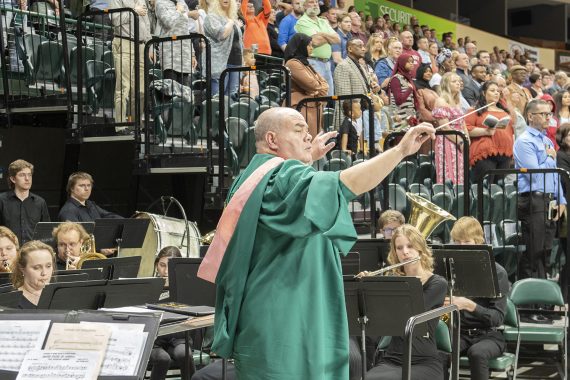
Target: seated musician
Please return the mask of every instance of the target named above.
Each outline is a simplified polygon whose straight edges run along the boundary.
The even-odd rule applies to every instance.
[[[405,218],[403,214],[399,211],[395,210],[385,210],[380,216],[378,220],[378,230],[379,238],[387,239],[387,240],[391,239],[394,230],[404,224],[405,224]]]
[[[506,312],[507,304],[507,297],[510,287],[507,274],[504,268],[496,263],[496,270],[498,278],[499,287],[502,297],[497,299],[481,298],[470,299],[462,297],[453,297],[452,303],[459,308],[461,316],[460,327],[461,325],[460,343],[461,355],[468,355],[472,380],[477,380],[489,379],[488,360],[499,356],[505,350],[505,341],[501,332],[495,329],[502,326]],[[484,232],[477,219],[470,217],[463,217],[455,222],[451,232],[451,238],[457,244],[471,245],[476,244],[484,244]],[[446,304],[450,303],[446,296]]]
[[[165,278],[165,288],[169,287],[168,274],[168,262],[170,258],[175,257],[182,257],[180,251],[177,247],[173,246],[169,246],[162,248],[156,257],[154,262],[155,266],[155,273],[157,277]]]
[[[150,380],[161,380],[165,379],[172,362],[176,363],[180,369],[182,379],[188,378],[186,373],[185,358],[185,337],[183,332],[157,337],[154,343],[149,362],[152,367]],[[178,248],[173,246],[167,246],[159,252],[155,260],[155,270],[158,277],[166,278],[166,285],[168,285],[168,260],[172,257],[182,257]],[[192,372],[196,371],[191,364]]]
[[[17,252],[19,248],[19,244],[17,236],[8,228],[0,225],[0,272],[11,272],[15,261],[17,256]]]
[[[121,218],[121,216],[103,209],[94,202],[89,200],[92,190],[94,184],[94,180],[90,174],[83,172],[75,172],[69,176],[66,188],[69,198],[61,209],[58,215],[58,221],[85,222],[92,222],[96,219],[107,218]]]
[[[48,245],[40,241],[31,241],[24,244],[18,253],[11,277],[11,281],[14,288],[22,291],[22,297],[18,306],[21,309],[35,309],[45,285],[50,283],[53,274],[55,263],[55,254],[52,248]]]
[[[406,276],[414,276],[419,278],[423,285],[424,302],[426,310],[430,310],[442,306],[447,290],[447,281],[442,277],[433,273],[433,261],[432,252],[417,227],[405,224],[395,230],[392,237],[388,261],[391,265],[420,257],[420,260],[395,269],[395,275]],[[435,340],[435,331],[439,320],[435,319],[428,322],[428,335],[421,337],[414,337],[413,342],[411,364],[412,362],[412,379],[424,380],[429,379],[443,379],[443,366],[438,353]],[[405,348],[403,337],[393,336],[391,342],[379,364],[370,370],[366,375],[366,379],[381,380],[398,380],[402,378],[403,353]]]
[[[89,235],[83,227],[83,226],[77,223],[65,222],[53,229],[52,235],[56,243],[57,249],[57,270],[75,269],[80,258],[82,245],[89,239]]]

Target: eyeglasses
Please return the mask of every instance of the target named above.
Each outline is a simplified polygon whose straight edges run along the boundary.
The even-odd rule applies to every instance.
[[[549,112],[539,112],[535,113],[531,113],[534,115],[541,115],[542,117],[546,117],[548,118],[553,116],[553,113]]]

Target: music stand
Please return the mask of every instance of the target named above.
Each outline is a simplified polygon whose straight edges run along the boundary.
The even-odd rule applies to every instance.
[[[87,260],[83,262],[82,269],[93,269],[98,268],[102,270],[101,278],[109,280],[123,278],[136,278],[140,267],[141,260],[141,256],[134,256],[130,257],[118,257],[94,260]]]
[[[434,265],[434,273],[438,274],[447,279],[450,286],[450,296],[460,296],[470,298],[499,298],[502,296],[499,288],[495,265],[494,257],[491,246],[483,245],[446,245],[439,249],[433,249]]]
[[[0,286],[4,285],[11,284],[11,280],[10,279],[11,273],[9,272],[3,272],[1,273],[0,274]]]
[[[76,273],[74,274],[67,274],[57,275],[52,277],[53,282],[61,283],[66,282],[87,281],[89,280],[89,275],[86,273]]]
[[[145,238],[150,219],[140,219],[96,219],[94,235],[95,237],[97,250],[113,248],[116,247],[119,255],[121,248],[141,248]]]
[[[71,274],[79,274],[84,273],[88,275],[87,281],[88,280],[97,280],[104,279],[103,276],[103,272],[102,268],[93,268],[85,269],[87,268],[84,268],[80,269],[75,269],[61,270],[55,271],[54,276],[68,275]]]
[[[168,262],[169,274],[169,289],[172,302],[173,301],[193,306],[210,306],[215,307],[216,297],[216,285],[197,277],[198,269],[203,259],[199,258],[170,258]]]
[[[390,240],[382,239],[359,239],[350,250],[350,252],[358,252],[360,257],[360,271],[374,271],[380,269],[387,260],[388,255],[390,248]]]
[[[55,283],[46,285],[43,290],[37,305],[37,309],[50,309],[69,310],[73,309],[94,310],[104,307],[112,308],[141,305],[147,303],[157,303],[164,284],[164,279],[160,278],[145,278],[143,279],[99,280],[68,283]]]
[[[107,281],[106,297],[103,307],[108,308],[114,308],[127,306],[144,305],[148,303],[157,303],[164,288],[165,278],[138,278],[111,280]]]
[[[39,240],[51,246],[55,249],[57,249],[56,242],[52,235],[53,230],[59,226],[62,222],[39,222],[35,225],[33,236],[33,240]],[[86,231],[89,234],[93,234],[95,229],[95,222],[78,222]]]
[[[409,318],[425,312],[422,283],[417,277],[392,276],[384,277],[344,278],[345,301],[350,335],[361,335],[362,379],[365,379],[366,367],[366,348],[365,343],[366,335],[379,336],[404,336],[406,324]],[[428,325],[422,324],[414,332],[414,336],[421,336],[426,334]]]

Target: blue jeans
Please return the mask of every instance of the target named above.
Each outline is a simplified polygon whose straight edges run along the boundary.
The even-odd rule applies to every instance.
[[[225,96],[229,96],[233,93],[238,92],[239,88],[240,73],[236,71],[237,72],[227,72],[225,77],[224,94]],[[211,83],[211,90],[212,96],[219,93],[219,84],[221,77],[217,79],[212,78]],[[231,68],[240,67],[242,66],[228,64],[226,68]]]
[[[333,77],[331,69],[331,65],[329,61],[325,62],[316,59],[311,58],[307,59],[315,71],[321,75],[327,82],[329,87],[327,95],[331,96],[334,95],[334,86]]]

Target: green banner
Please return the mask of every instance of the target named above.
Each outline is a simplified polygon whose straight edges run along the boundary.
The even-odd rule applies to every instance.
[[[454,22],[420,11],[388,1],[382,0],[355,0],[354,5],[358,11],[363,11],[367,15],[372,15],[374,18],[388,14],[392,23],[398,23],[402,25],[409,24],[412,16],[417,18],[419,25],[427,25],[431,28],[436,29],[437,38],[441,40],[441,35],[446,32],[453,32],[454,40],[456,37],[456,25]]]

